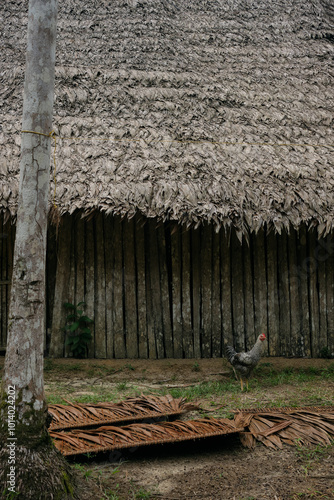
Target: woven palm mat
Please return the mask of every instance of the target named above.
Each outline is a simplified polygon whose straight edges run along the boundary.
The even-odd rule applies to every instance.
[[[106,403],[90,404],[70,403],[69,405],[57,404],[49,405],[48,410],[52,418],[51,424],[49,430],[53,431],[63,429],[70,429],[97,426],[105,424],[115,424],[138,421],[145,419],[149,419],[163,417],[174,417],[199,408],[196,406],[186,402],[185,398],[174,399],[172,396],[168,395],[163,397],[148,396],[150,397],[129,398],[119,403]]]
[[[305,407],[301,408],[268,408],[236,411],[233,420],[208,418],[188,421],[180,421],[156,423],[136,423],[125,426],[105,426],[92,430],[75,429],[69,432],[64,431],[58,432],[51,431],[50,434],[54,441],[56,447],[65,455],[76,455],[91,452],[100,452],[155,444],[172,443],[235,433],[239,433],[242,444],[251,449],[255,447],[257,441],[261,442],[266,446],[273,448],[282,448],[284,443],[292,445],[297,443],[304,444],[318,444],[329,445],[334,437],[334,407]]]

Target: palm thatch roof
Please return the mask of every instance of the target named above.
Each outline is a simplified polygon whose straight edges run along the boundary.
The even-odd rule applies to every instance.
[[[334,218],[334,8],[331,0],[107,0],[63,0],[59,3],[54,128],[57,135],[55,200],[53,183],[50,193],[62,214],[82,210],[87,214],[95,210],[131,217],[136,213],[196,226],[204,221],[213,222],[217,227],[234,225],[240,233],[257,230],[262,226],[280,231],[291,226],[298,228],[301,223],[318,227],[319,235],[332,231]],[[15,217],[17,204],[23,81],[25,65],[26,1],[1,2],[0,101],[0,210]]]

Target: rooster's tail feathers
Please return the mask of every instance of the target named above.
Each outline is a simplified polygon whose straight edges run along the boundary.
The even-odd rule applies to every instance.
[[[235,350],[232,346],[227,345],[225,351],[226,349],[226,354],[227,358],[229,361],[230,362],[232,361],[233,357],[237,354]]]

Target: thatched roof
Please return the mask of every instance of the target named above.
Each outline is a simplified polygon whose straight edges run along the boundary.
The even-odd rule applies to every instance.
[[[62,213],[83,209],[87,213],[95,209],[131,216],[138,212],[147,216],[193,224],[212,220],[217,226],[234,224],[240,231],[256,230],[264,224],[277,229],[302,223],[317,225],[320,233],[329,232],[334,225],[334,8],[331,0],[142,0],[61,0],[59,4],[54,130],[64,139],[57,139],[56,203]],[[27,1],[1,2],[0,103],[0,208],[12,216],[17,207],[18,177],[27,13]]]

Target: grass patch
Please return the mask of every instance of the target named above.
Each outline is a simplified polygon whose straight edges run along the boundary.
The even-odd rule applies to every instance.
[[[134,372],[133,366],[127,363],[123,365],[121,370],[117,370],[117,378],[104,377],[115,370],[96,363],[86,365],[86,372],[77,374],[80,364],[76,363],[71,366],[61,365],[61,371],[56,361],[47,360],[46,375],[46,392],[48,404],[65,403],[63,397],[70,401],[84,403],[95,403],[108,401],[115,402],[144,394],[166,395],[170,394],[175,398],[185,398],[189,401],[198,401],[206,410],[203,412],[211,416],[221,417],[230,416],[232,411],[238,408],[276,407],[289,406],[293,407],[309,405],[334,405],[334,395],[328,382],[334,380],[334,362],[322,368],[311,366],[301,369],[288,366],[282,369],[275,368],[271,362],[262,363],[255,369],[254,374],[249,383],[249,391],[241,392],[240,385],[235,379],[232,370],[230,376],[220,380],[216,375],[212,381],[202,381],[202,370],[198,372],[196,363],[190,368],[195,377],[194,383],[171,388],[150,381],[146,368],[140,369],[140,381],[131,382],[131,377]],[[169,384],[173,382],[173,373],[170,373]],[[75,384],[70,380],[73,373]],[[70,369],[66,378],[66,370]]]
[[[306,476],[309,474],[309,473],[315,466],[324,456],[329,454],[330,450],[334,448],[334,442],[330,445],[322,445],[320,444],[312,447],[308,447],[302,446],[300,442],[299,443],[297,439],[296,446],[296,454],[298,458],[301,463],[301,468]]]

